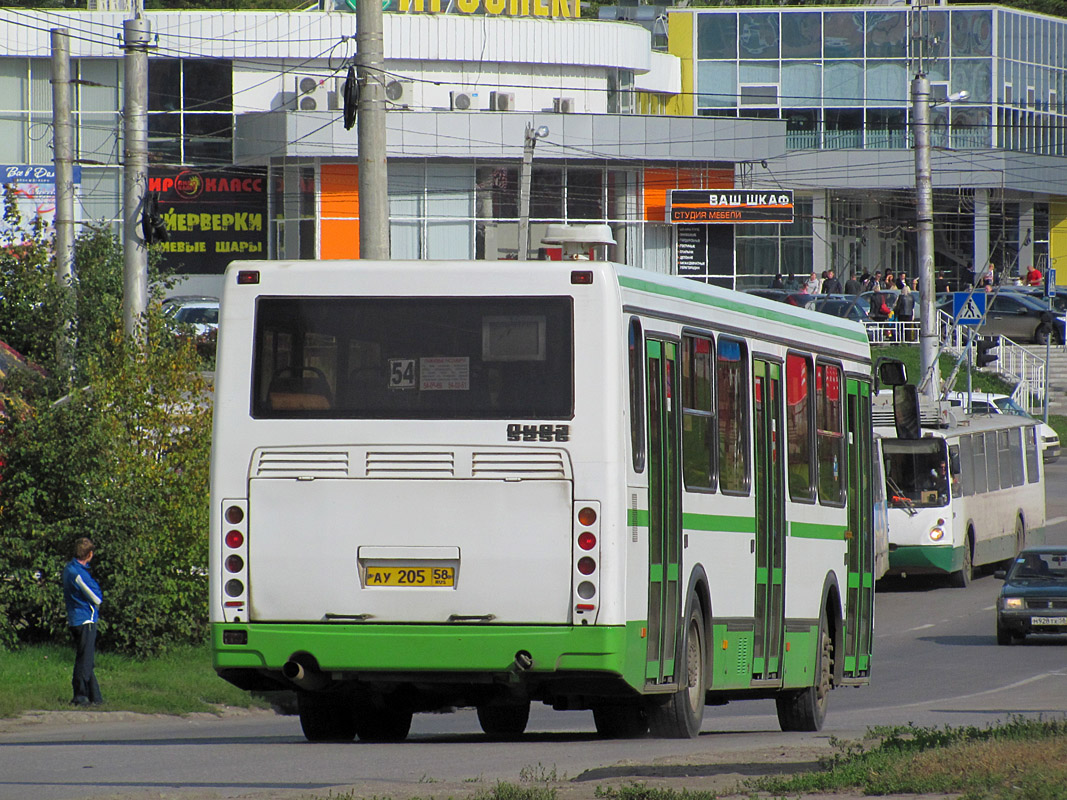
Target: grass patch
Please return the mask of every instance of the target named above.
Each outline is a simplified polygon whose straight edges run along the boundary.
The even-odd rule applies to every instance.
[[[940,793],[962,793],[962,800],[1061,800],[1067,783],[1067,720],[1052,721],[1017,718],[996,727],[931,728],[903,727],[871,730],[868,744],[839,745],[843,751],[824,761],[822,771],[781,778],[762,778],[750,782],[751,787],[778,794],[857,789],[869,795]]]
[[[1060,438],[1061,446],[1067,443],[1067,415],[1049,414],[1048,421],[1049,426],[1052,427]]]
[[[206,645],[178,648],[151,659],[139,660],[111,653],[96,653],[96,673],[106,704],[102,709],[110,711],[122,710],[143,713],[176,714],[216,711],[219,706],[252,707],[269,707],[267,703],[229,684],[218,677],[213,668],[210,648]],[[0,683],[5,689],[0,695],[0,717],[13,717],[30,710],[68,710],[72,692],[71,680],[74,656],[73,646],[37,645],[11,650],[0,650]]]
[[[633,783],[614,788],[597,786],[594,797],[606,800],[715,800],[719,796],[712,792],[700,790],[696,791],[682,790],[660,787],[650,787],[643,783]]]
[[[872,346],[872,354],[873,358],[886,357],[898,359],[906,365],[909,383],[918,384],[922,374],[920,367],[920,350],[918,345]],[[994,373],[977,370],[972,370],[972,391],[1002,394],[1011,394],[1013,387]],[[955,365],[956,357],[944,353],[939,356],[939,365],[942,378],[947,378],[951,373]],[[963,363],[957,375],[954,391],[966,391],[966,364]]]

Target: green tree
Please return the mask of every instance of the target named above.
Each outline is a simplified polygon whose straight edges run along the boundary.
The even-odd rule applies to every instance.
[[[66,623],[59,577],[76,537],[89,535],[99,547],[93,567],[105,591],[100,647],[144,656],[174,644],[201,641],[207,628],[207,493],[212,398],[193,342],[173,336],[155,299],[145,317],[146,345],[139,346],[123,335],[121,323],[122,250],[107,229],[88,231],[76,243],[73,285],[68,288],[55,285],[49,245],[39,227],[19,234],[9,224],[0,258],[0,330],[21,344],[26,354],[55,369],[56,346],[68,336],[72,339],[73,391],[55,375],[41,386],[9,373],[2,388],[7,395],[15,394],[0,440],[0,646],[47,640],[66,641]],[[66,308],[77,312],[68,327]],[[9,303],[8,286],[18,290]]]

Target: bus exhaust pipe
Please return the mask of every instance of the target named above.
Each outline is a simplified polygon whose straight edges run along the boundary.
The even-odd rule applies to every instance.
[[[317,669],[303,666],[299,661],[289,660],[283,666],[282,670],[283,676],[300,688],[308,690],[317,690],[325,688],[330,682],[329,677]]]
[[[519,673],[527,671],[533,667],[533,660],[532,655],[527,651],[521,650],[516,652],[514,661],[512,666],[512,670]]]

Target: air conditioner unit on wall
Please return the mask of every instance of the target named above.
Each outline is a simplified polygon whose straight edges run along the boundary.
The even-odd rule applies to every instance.
[[[408,104],[412,101],[412,82],[407,80],[391,79],[386,82],[385,89],[386,99],[392,103],[401,105]]]
[[[328,92],[322,79],[307,75],[299,76],[295,76],[296,101],[296,109],[302,111],[323,111],[328,109]]]
[[[464,92],[452,91],[450,94],[450,109],[454,111],[463,111],[470,110],[472,105],[472,96],[468,93]]]
[[[574,98],[568,97],[555,97],[553,100],[553,111],[556,113],[573,113],[575,109],[575,103]]]
[[[500,111],[513,111],[516,109],[515,102],[515,94],[506,92],[492,91],[490,94],[489,106],[491,110]]]

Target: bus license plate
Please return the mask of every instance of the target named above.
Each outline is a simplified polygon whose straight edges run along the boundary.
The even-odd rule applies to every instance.
[[[454,587],[454,567],[388,567],[366,566],[365,587]]]
[[[1031,619],[1031,625],[1062,625],[1067,624],[1067,618],[1057,617],[1033,616]]]

